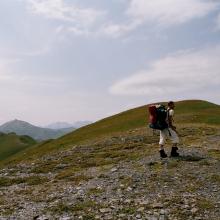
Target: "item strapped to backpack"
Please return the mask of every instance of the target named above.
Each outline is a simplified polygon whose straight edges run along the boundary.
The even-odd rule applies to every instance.
[[[167,117],[167,111],[164,105],[152,105],[148,107],[149,115],[149,127],[153,129],[162,130],[166,128],[168,128]]]

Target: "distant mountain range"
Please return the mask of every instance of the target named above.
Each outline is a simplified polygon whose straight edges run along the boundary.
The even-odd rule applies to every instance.
[[[46,127],[46,128],[55,129],[59,129],[72,128],[76,128],[76,129],[87,125],[93,123],[90,121],[78,121],[76,122],[71,124],[66,122],[58,122],[50,124],[47,126]]]
[[[74,127],[70,127],[59,129],[54,129],[38,127],[31,124],[27,122],[19,120],[12,120],[14,121],[10,121],[0,126],[0,132],[6,133],[6,134],[14,132],[15,133],[18,135],[26,135],[31,137],[39,141],[51,139],[55,139],[60,137],[76,129]]]

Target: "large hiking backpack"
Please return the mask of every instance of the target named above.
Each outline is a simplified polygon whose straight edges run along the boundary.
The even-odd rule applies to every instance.
[[[168,128],[167,119],[167,111],[165,107],[166,106],[160,105],[152,105],[148,107],[149,115],[149,127],[153,129],[162,130],[166,128]]]

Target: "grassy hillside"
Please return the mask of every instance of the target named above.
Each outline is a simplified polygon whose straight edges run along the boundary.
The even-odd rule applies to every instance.
[[[0,219],[60,219],[64,216],[76,219],[167,219],[177,219],[181,220],[190,219],[219,219],[220,213],[220,165],[220,141],[219,106],[201,101],[177,102],[176,120],[181,142],[179,148],[180,157],[160,160],[158,150],[158,135],[153,135],[151,130],[147,128],[146,106],[134,109],[100,121],[56,140],[47,141],[25,150],[11,157],[4,161],[4,169],[0,169],[0,189],[1,193],[0,204]],[[169,141],[165,147],[166,152],[170,155],[171,145]],[[136,218],[137,214],[141,217]]]
[[[36,144],[36,141],[28,136],[19,136],[14,133],[7,134],[1,133],[0,134],[0,161],[5,159],[17,153],[18,152]]]
[[[76,144],[82,143],[96,139],[97,139],[134,129],[148,126],[148,113],[147,106],[144,106],[126,111],[121,113],[104,119],[79,129],[58,139],[44,142],[31,148],[26,150],[26,159],[34,157],[38,157],[46,154],[51,151],[64,148],[70,147]],[[187,101],[181,101],[176,103],[176,107],[175,112],[176,113],[175,120],[177,125],[188,124],[206,124],[210,125],[219,126],[220,124],[220,106],[215,104],[204,101],[198,100],[189,100]],[[16,159],[23,158],[22,154],[17,155]]]
[[[57,144],[65,144],[65,145],[78,143],[87,140],[89,140],[118,132],[122,132],[137,128],[148,126],[148,111],[147,106],[143,106],[133,109],[129,110],[113,116],[106,118],[88,126],[84,127],[62,137],[51,144],[59,143]],[[204,101],[196,100],[191,100],[189,101],[185,101],[177,102],[175,112],[176,112],[175,119],[176,123],[181,124],[201,123],[213,125],[220,125],[220,106],[215,104]]]

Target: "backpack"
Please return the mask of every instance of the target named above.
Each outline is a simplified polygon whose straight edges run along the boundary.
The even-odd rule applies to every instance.
[[[168,128],[167,117],[167,111],[164,105],[151,105],[148,107],[149,115],[149,127],[153,129],[162,130],[166,128]]]

